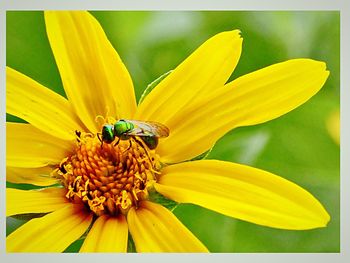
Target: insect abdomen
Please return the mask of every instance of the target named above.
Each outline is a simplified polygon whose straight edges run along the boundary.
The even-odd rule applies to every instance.
[[[158,143],[158,138],[155,136],[144,136],[140,137],[143,141],[148,147],[151,150],[155,149],[157,147]]]

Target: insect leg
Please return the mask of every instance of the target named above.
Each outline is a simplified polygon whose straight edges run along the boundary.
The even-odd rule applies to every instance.
[[[75,133],[77,137],[76,140],[79,142],[81,142],[81,131],[76,130]]]
[[[127,149],[123,151],[123,153],[128,151],[131,147],[131,139],[127,140],[129,141],[129,145]]]
[[[101,136],[101,133],[97,133],[97,136],[99,140],[101,143],[101,149],[103,146],[103,141],[100,136]]]
[[[136,142],[137,143],[143,148],[149,160],[151,165],[153,166],[152,164],[152,160],[150,156],[149,157],[149,153],[144,144],[144,142],[135,136],[134,138]]]
[[[128,151],[131,147],[131,140],[129,140],[129,145],[127,149]]]
[[[119,136],[117,142],[113,145],[114,147],[119,144],[120,138]]]

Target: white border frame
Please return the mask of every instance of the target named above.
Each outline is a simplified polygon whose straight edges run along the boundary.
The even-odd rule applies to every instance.
[[[138,261],[149,262],[162,261],[173,262],[184,261],[189,262],[198,261],[203,262],[222,261],[271,263],[276,262],[292,263],[315,262],[322,263],[335,262],[350,262],[350,224],[345,222],[350,222],[350,194],[349,159],[349,147],[344,147],[350,144],[350,129],[349,118],[344,117],[350,112],[350,89],[344,87],[350,87],[350,74],[344,73],[350,69],[349,49],[345,49],[350,46],[349,34],[350,18],[350,8],[348,0],[241,0],[202,0],[104,0],[97,1],[91,0],[2,0],[0,4],[0,109],[1,113],[0,132],[0,176],[0,224],[2,229],[0,239],[0,262],[17,262],[36,263],[43,262],[47,263],[48,259],[53,263],[62,261],[77,262],[94,262],[121,261],[134,262]],[[341,221],[341,253],[286,253],[280,254],[268,253],[243,253],[196,254],[85,254],[7,254],[5,248],[5,232],[6,227],[5,212],[5,176],[6,172],[5,163],[6,139],[5,132],[6,100],[5,89],[6,41],[6,10],[46,10],[48,9],[115,10],[244,10],[248,11],[257,10],[333,10],[340,11],[341,23],[341,62],[340,73],[341,79],[340,83],[341,101]]]

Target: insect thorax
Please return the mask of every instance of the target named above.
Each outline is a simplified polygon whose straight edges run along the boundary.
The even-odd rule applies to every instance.
[[[115,136],[116,136],[122,139],[127,139],[130,137],[121,137],[127,132],[133,129],[134,129],[134,125],[132,123],[122,120],[118,120],[114,125],[114,132]]]

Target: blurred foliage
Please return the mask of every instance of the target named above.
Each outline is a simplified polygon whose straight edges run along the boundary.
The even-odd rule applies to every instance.
[[[339,71],[340,67],[340,21],[339,12],[321,11],[281,12],[238,12],[234,11],[178,12],[144,12],[96,11],[91,13],[99,20],[107,35],[126,65],[133,79],[138,99],[147,85],[164,73],[173,69],[204,41],[216,33],[227,30],[240,29],[244,40],[241,59],[231,79],[269,65],[293,58],[302,57],[325,61],[331,74],[323,89],[308,102],[292,112],[273,121],[256,126],[239,128],[230,132],[220,140],[208,157],[246,164],[272,172],[290,180],[305,188],[318,198],[331,215],[331,222],[326,228],[307,231],[291,231],[267,228],[227,217],[193,205],[179,205],[173,212],[212,252],[339,252],[340,248],[340,153],[339,146],[331,139],[326,127],[326,121],[331,112],[339,109],[340,89]],[[7,64],[60,94],[65,95],[57,68],[47,39],[42,12],[23,11],[8,11],[6,24],[7,30]],[[7,234],[24,222],[9,217]],[[67,252],[78,251],[81,244],[81,239],[67,249]],[[7,116],[7,121],[20,121],[12,116]]]

